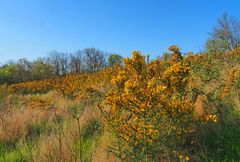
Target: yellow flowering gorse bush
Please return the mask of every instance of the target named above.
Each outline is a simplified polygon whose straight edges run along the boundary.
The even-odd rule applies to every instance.
[[[125,66],[111,81],[113,87],[108,93],[104,102],[99,107],[101,111],[107,128],[116,138],[116,142],[110,148],[120,159],[128,161],[135,160],[158,160],[173,156],[173,151],[179,149],[178,147],[182,145],[189,139],[193,131],[191,127],[194,120],[195,120],[194,107],[194,101],[186,95],[187,93],[186,85],[188,81],[191,68],[190,64],[184,61],[178,47],[174,46],[169,49],[173,51],[171,60],[168,60],[168,67],[164,68],[162,60],[158,60],[148,64],[145,61],[145,57],[138,51],[133,52],[132,59],[128,58],[124,59]]]

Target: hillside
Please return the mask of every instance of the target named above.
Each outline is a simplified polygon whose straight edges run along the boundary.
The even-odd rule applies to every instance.
[[[91,72],[85,72],[78,74],[68,74],[64,76],[54,77],[47,79],[23,82],[14,84],[0,84],[0,161],[107,161],[111,162],[116,161],[240,161],[240,48],[228,52],[206,53],[195,54],[191,53],[183,55],[177,46],[171,46],[168,53],[159,58],[149,61],[144,55],[137,51],[133,52],[132,58],[124,58],[124,65],[118,65]]]

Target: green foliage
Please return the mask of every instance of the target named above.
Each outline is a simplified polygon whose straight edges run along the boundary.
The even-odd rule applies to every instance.
[[[122,63],[122,58],[123,60],[122,56],[121,56],[117,54],[114,54],[110,55],[110,56],[108,60],[109,66],[112,67],[115,65],[121,65]]]
[[[7,65],[0,67],[0,84],[6,83],[10,83],[14,82],[14,74],[17,68],[18,67],[14,64],[9,64],[11,65]]]

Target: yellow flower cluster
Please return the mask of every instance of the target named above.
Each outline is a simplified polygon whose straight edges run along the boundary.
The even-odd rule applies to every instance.
[[[209,114],[211,115],[207,115],[205,120],[207,121],[205,122],[217,122],[218,119],[216,115]]]
[[[230,96],[235,93],[240,93],[238,92],[237,91],[238,87],[237,87],[239,83],[238,83],[240,80],[240,71],[239,67],[240,69],[239,65],[236,69],[236,67],[233,67],[233,68],[229,70],[228,77],[225,84],[220,97],[221,97],[222,100]]]
[[[190,161],[190,157],[189,157],[185,155],[181,155],[180,154],[179,159],[181,162],[185,162]]]
[[[180,62],[176,62],[178,63],[175,63],[167,69],[162,77],[166,85],[170,87],[177,88],[181,88],[186,85],[187,77],[190,70],[190,68],[186,63]]]
[[[236,83],[236,78],[240,77],[240,69],[236,69],[234,68],[230,70],[228,77],[228,82],[231,86],[232,85]],[[239,66],[238,68],[240,68]]]
[[[76,75],[74,74],[70,74],[65,76],[52,78],[53,79],[38,80],[19,83],[8,86],[9,90],[14,93],[20,93],[24,94],[35,93],[45,93],[51,90],[54,90],[59,93],[65,96],[72,97],[76,97],[79,91],[87,87],[91,87],[93,85],[98,85],[104,88],[103,86],[108,86],[110,82],[110,78],[116,74],[121,68],[122,67],[113,67],[115,68],[110,67],[95,73],[84,73]],[[122,80],[122,78],[118,78],[118,80]],[[98,84],[101,83],[103,84]]]
[[[43,93],[48,91],[52,89],[51,84],[52,81],[50,80],[41,80],[39,81],[31,81],[15,84],[10,85],[9,87],[13,92],[28,93]]]

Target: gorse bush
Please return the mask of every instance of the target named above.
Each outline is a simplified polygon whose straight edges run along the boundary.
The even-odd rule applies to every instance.
[[[151,63],[147,64],[143,55],[139,52],[133,52],[132,59],[128,58],[124,59],[125,67],[112,80],[112,88],[107,95],[105,100],[99,107],[102,113],[106,127],[116,138],[116,142],[110,146],[110,150],[118,156],[121,160],[132,161],[151,161],[163,159],[176,159],[179,154],[182,160],[189,160],[187,153],[188,148],[184,147],[191,141],[194,130],[194,124],[198,122],[194,110],[195,97],[189,97],[188,94],[189,89],[186,86],[189,80],[189,73],[191,69],[191,63],[182,57],[177,46],[172,46],[168,49],[172,50],[171,59],[164,61],[156,60]],[[211,120],[208,116],[209,122]],[[180,155],[182,153],[185,155]]]

